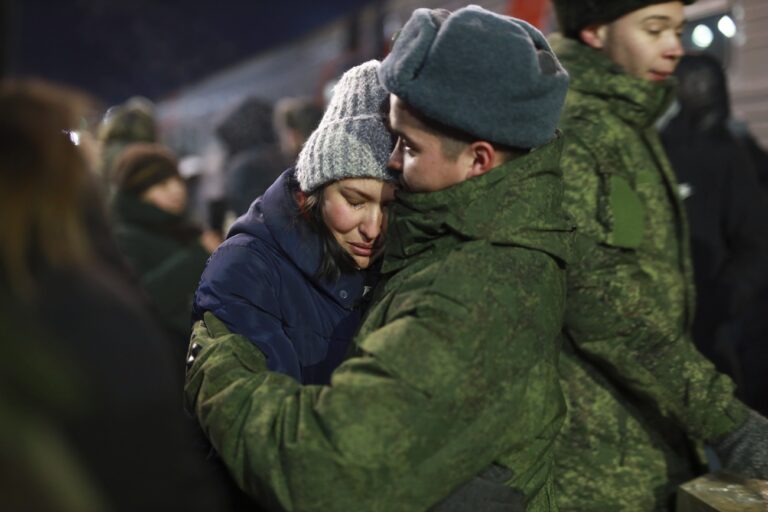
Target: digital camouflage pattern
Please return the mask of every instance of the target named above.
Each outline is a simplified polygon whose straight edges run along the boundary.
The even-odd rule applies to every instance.
[[[187,374],[186,395],[202,426],[239,485],[271,509],[299,511],[425,511],[494,462],[510,470],[506,484],[524,494],[528,511],[554,511],[551,452],[565,412],[556,366],[557,344],[565,301],[565,267],[573,227],[561,210],[562,180],[558,166],[562,142],[558,139],[534,152],[448,189],[430,193],[400,193],[392,210],[383,272],[388,280],[377,288],[374,303],[356,339],[358,353],[335,370],[330,387],[302,386],[288,376],[267,372],[264,359],[251,342],[230,333],[209,312],[205,316],[212,333],[198,322],[193,341],[203,347]]]
[[[562,162],[566,187],[564,205],[577,224],[573,261],[568,270],[568,299],[560,367],[569,413],[558,441],[556,476],[560,510],[585,511],[640,511],[665,510],[675,486],[691,477],[699,461],[689,440],[710,441],[732,430],[746,418],[747,409],[733,397],[734,386],[728,377],[720,374],[695,349],[689,335],[694,296],[686,221],[674,178],[653,124],[668,106],[674,92],[672,85],[648,82],[623,73],[602,54],[571,39],[552,36],[553,47],[572,78],[561,127],[566,139]]]

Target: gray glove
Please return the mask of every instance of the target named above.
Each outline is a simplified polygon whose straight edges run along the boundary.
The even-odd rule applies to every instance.
[[[723,469],[750,478],[768,480],[768,419],[754,411],[750,411],[748,418],[742,425],[721,439],[712,446],[721,462]]]
[[[506,485],[505,482],[511,478],[512,473],[508,468],[493,464],[482,472],[461,486],[441,502],[430,509],[430,512],[525,512],[526,508],[524,496],[521,492]]]

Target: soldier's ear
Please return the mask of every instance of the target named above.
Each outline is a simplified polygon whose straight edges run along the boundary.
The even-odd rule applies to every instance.
[[[580,30],[579,35],[582,42],[594,49],[602,50],[605,46],[607,30],[607,24],[591,24]]]
[[[494,147],[491,143],[484,141],[475,141],[467,147],[469,167],[468,178],[482,175],[495,167],[501,163]]]

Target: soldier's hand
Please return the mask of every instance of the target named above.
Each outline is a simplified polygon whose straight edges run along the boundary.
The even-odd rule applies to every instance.
[[[732,432],[712,445],[724,469],[747,477],[768,480],[768,419],[752,410],[746,421]]]
[[[204,320],[199,321],[194,324],[187,355],[186,363],[187,371],[191,370],[193,364],[204,348],[210,345],[219,338],[231,334],[224,323],[209,312],[204,313]]]
[[[493,464],[461,486],[445,499],[433,507],[429,512],[524,512],[526,508],[523,493],[508,486],[505,482],[511,478],[512,474],[510,470],[502,466]]]
[[[255,374],[263,372],[267,370],[265,357],[257,347],[242,336],[231,332],[224,323],[209,312],[205,312],[203,320],[195,323],[191,337],[186,361],[187,365],[185,392],[186,405],[189,411],[193,413],[206,374],[213,375],[226,374],[229,369],[244,369]]]
[[[187,408],[190,412],[194,412],[195,399],[196,399],[201,382],[202,375],[198,376],[198,371],[200,364],[199,358],[200,358],[204,348],[210,345],[212,341],[207,327],[202,319],[194,324],[187,353],[186,364],[185,401]],[[194,366],[197,361],[199,366]]]

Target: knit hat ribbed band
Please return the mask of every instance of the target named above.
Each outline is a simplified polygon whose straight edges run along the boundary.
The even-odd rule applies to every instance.
[[[433,120],[483,140],[518,148],[532,148],[546,143],[554,137],[568,85],[568,77],[543,35],[527,22],[491,12],[471,4],[444,17],[439,11],[422,8],[415,10],[401,31],[390,53],[382,63],[378,74],[385,88],[420,113]]]
[[[333,96],[319,126],[311,135],[300,152],[296,167],[296,177],[303,192],[310,192],[327,183],[348,178],[374,178],[387,181],[396,181],[396,175],[388,170],[387,165],[393,146],[393,139],[384,122],[385,111],[383,106],[389,94],[380,86],[377,75],[379,61],[371,60],[347,71],[335,86]]]
[[[670,0],[553,0],[555,7],[559,28],[563,35],[570,38],[578,39],[578,35],[581,29],[593,24],[608,23],[636,10],[655,4],[668,2]],[[694,3],[697,0],[681,0],[687,5]]]

